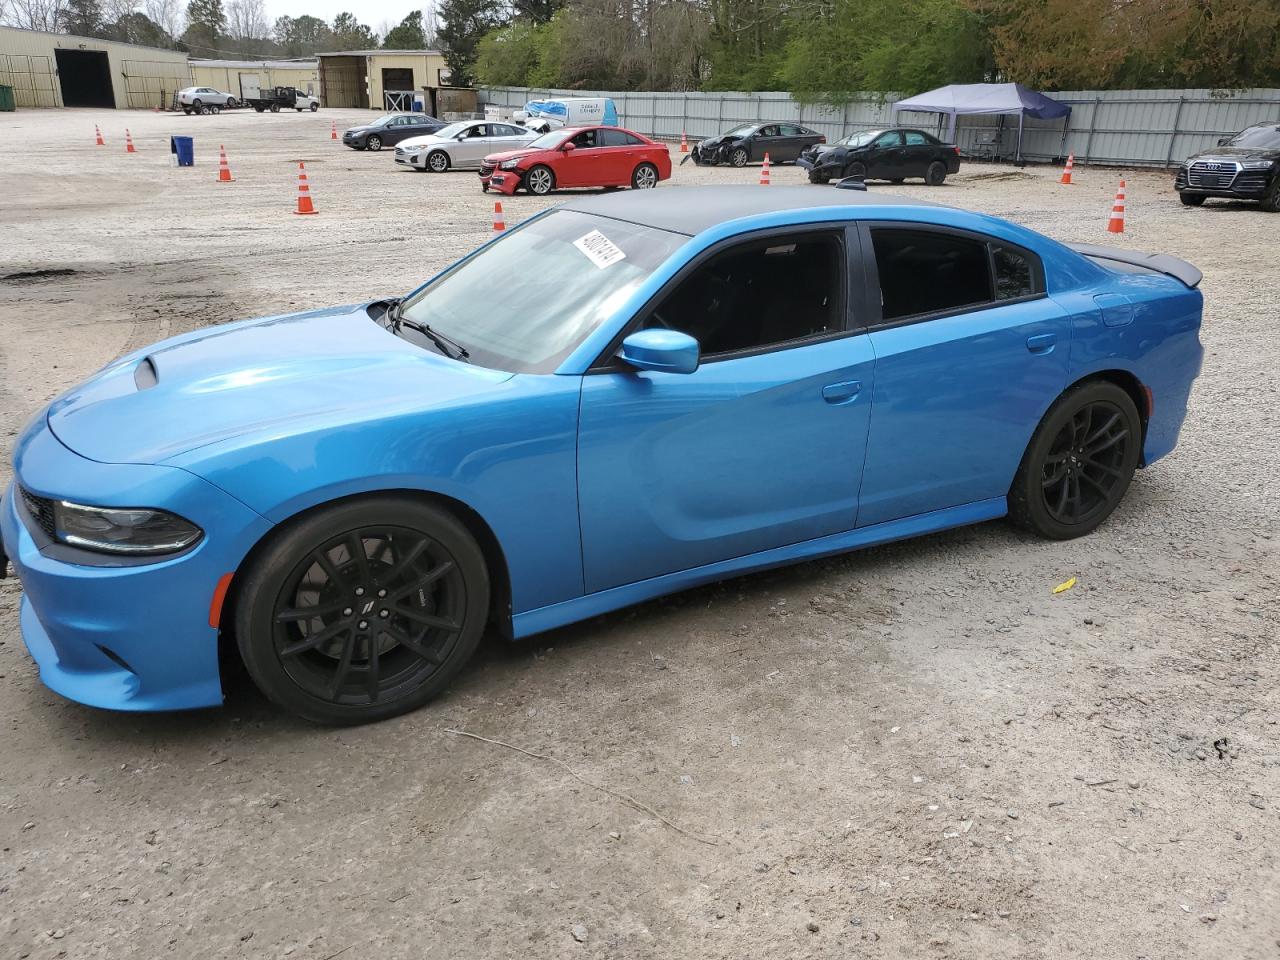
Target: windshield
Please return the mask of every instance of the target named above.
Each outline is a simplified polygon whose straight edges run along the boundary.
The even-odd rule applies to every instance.
[[[758,125],[754,124],[745,124],[734,128],[725,133],[723,136],[727,137],[732,136],[742,136],[756,129]]]
[[[529,144],[527,149],[552,149],[560,145],[566,139],[578,131],[574,130],[568,130],[558,129],[546,133]]]
[[[474,364],[519,373],[551,373],[583,340],[615,311],[657,267],[689,238],[647,226],[560,209],[524,224],[453,268],[405,301],[400,315],[411,321],[424,324],[463,347]]]
[[[1247,128],[1228,141],[1227,145],[1235,147],[1269,149],[1280,149],[1280,125],[1272,124],[1267,124]]]
[[[884,131],[878,130],[867,131],[851,134],[838,141],[837,144],[852,147],[859,147],[865,145],[881,134]]]
[[[445,139],[455,137],[464,131],[471,125],[471,121],[466,121],[450,124],[436,131],[432,136]]]

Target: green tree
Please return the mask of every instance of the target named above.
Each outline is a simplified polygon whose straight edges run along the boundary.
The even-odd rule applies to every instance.
[[[423,27],[422,10],[416,10],[404,18],[400,24],[389,31],[383,41],[382,46],[386,49],[424,49],[427,43]]]
[[[529,86],[537,85],[530,79],[537,73],[540,59],[539,38],[539,27],[525,22],[515,22],[487,34],[479,41],[475,69],[477,81],[490,85]]]
[[[59,25],[63,32],[80,36],[94,37],[100,35],[104,27],[101,8],[97,0],[69,0],[58,16]]]
[[[474,81],[476,59],[481,38],[501,24],[503,20],[490,0],[443,0],[439,11],[442,22],[438,34],[443,54],[450,71],[450,83],[459,86],[468,86]]]
[[[104,31],[111,39],[123,42],[155,47],[170,47],[173,41],[166,31],[143,13],[135,11],[120,17]]]
[[[272,28],[272,35],[284,55],[290,57],[302,57],[330,49],[336,49],[333,38],[333,32],[325,21],[311,15],[304,15],[296,18],[285,16],[278,17]]]
[[[217,50],[219,38],[225,34],[226,17],[220,0],[190,0],[187,6],[188,26],[183,36],[184,42],[195,49],[198,55],[206,55]]]
[[[373,32],[367,25],[360,23],[351,12],[343,12],[335,16],[332,25],[332,42],[337,50],[352,50],[369,49],[377,46],[377,39]]]

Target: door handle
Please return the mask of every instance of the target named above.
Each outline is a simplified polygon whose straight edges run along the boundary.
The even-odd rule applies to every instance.
[[[1028,337],[1026,343],[1027,349],[1034,354],[1046,354],[1052,352],[1058,336],[1052,332]]]
[[[825,401],[832,404],[839,404],[853,401],[862,389],[861,381],[847,381],[827,385],[822,388],[822,395]]]

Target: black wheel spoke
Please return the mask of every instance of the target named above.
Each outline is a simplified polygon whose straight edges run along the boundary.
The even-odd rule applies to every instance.
[[[1123,475],[1120,470],[1096,460],[1092,459],[1084,459],[1083,464],[1091,468],[1097,469],[1115,478],[1119,478]]]
[[[1110,492],[1104,485],[1094,478],[1088,475],[1088,473],[1082,471],[1079,475],[1082,480],[1086,481],[1094,487],[1105,497],[1109,496]]]
[[[278,612],[274,620],[279,623],[284,623],[309,620],[315,618],[321,618],[344,609],[346,605],[344,601],[338,601],[332,603],[309,607],[293,608],[287,608]]]
[[[428,545],[428,540],[420,539],[410,549],[389,571],[379,576],[378,582],[384,585],[392,583],[425,551]]]
[[[356,642],[356,638],[351,634],[346,642],[331,681],[329,700],[337,700],[345,683],[351,668]]]
[[[368,647],[366,682],[370,702],[374,702],[378,699],[379,691],[379,645],[378,638],[370,635],[366,640]]]
[[[426,626],[443,630],[450,633],[457,632],[462,625],[441,617],[424,613],[408,607],[395,607],[395,613]]]
[[[1128,436],[1128,429],[1123,429],[1115,433],[1110,435],[1103,441],[1094,445],[1085,444],[1085,451],[1087,456],[1093,456],[1103,451],[1108,449],[1125,440]]]
[[[307,635],[304,639],[282,648],[280,652],[282,657],[290,657],[313,649],[345,631],[349,630],[350,626],[346,621],[340,621],[323,629]]]
[[[368,557],[365,551],[364,540],[360,533],[351,533],[345,542],[352,562],[355,567],[357,582],[362,583],[368,583],[370,579],[369,562]]]
[[[453,563],[449,561],[444,561],[416,580],[402,587],[387,598],[393,604],[413,592],[429,585],[438,580],[453,569]]]
[[[421,644],[421,636],[413,637],[393,625],[387,625],[385,632],[406,649],[418,657],[432,664],[439,664],[441,660],[440,656]]]
[[[328,554],[328,547],[317,551],[313,554],[313,558],[333,584],[337,585],[345,583],[345,580],[339,573]]]
[[[1121,416],[1118,412],[1113,414],[1106,424],[1094,432],[1084,440],[1082,445],[1087,448],[1102,437],[1110,434],[1111,430],[1121,419]]]

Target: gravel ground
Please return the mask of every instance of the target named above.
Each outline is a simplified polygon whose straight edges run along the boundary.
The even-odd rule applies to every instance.
[[[1277,542],[1277,218],[1241,204],[1182,209],[1164,172],[1129,172],[1129,230],[1115,243],[1182,256],[1204,269],[1206,360],[1178,451],[1140,475],[1115,517],[1091,537],[1063,544],[1032,540],[1000,522],[726,582],[511,645],[493,639],[447,697],[406,718],[351,731],[314,728],[277,713],[239,678],[221,710],[166,716],[118,716],[73,705],[44,690],[18,636],[16,582],[0,584],[0,710],[6,730],[0,772],[0,955],[7,957],[481,957],[1256,958],[1280,953]],[[198,325],[403,291],[488,237],[492,207],[469,172],[430,177],[397,170],[388,155],[353,154],[327,138],[356,112],[202,117],[62,109],[0,115],[0,448],[5,482],[14,433],[38,407],[124,350]],[[872,186],[999,214],[1064,240],[1114,242],[1104,230],[1119,171],[1078,166],[1075,186],[1058,186],[1054,169],[972,165],[942,188]],[[295,160],[306,159],[319,217],[293,217]],[[684,166],[672,183],[754,181],[758,172]],[[197,134],[195,170],[170,167],[167,134]],[[546,761],[445,731],[463,728],[555,759]],[[509,224],[550,203],[522,196],[504,202]],[[236,183],[215,183],[217,143],[225,143]],[[774,183],[801,182],[803,171],[782,167]],[[93,147],[93,123],[102,123],[109,147]],[[127,122],[140,152],[123,152]]]

